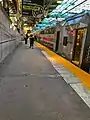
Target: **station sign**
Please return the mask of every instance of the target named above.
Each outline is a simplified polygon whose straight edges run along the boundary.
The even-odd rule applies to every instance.
[[[39,6],[31,5],[23,5],[23,9],[26,10],[31,11],[29,10],[38,11],[40,10],[40,7]]]
[[[33,3],[32,4],[30,0],[22,0],[22,15],[24,16],[28,16],[37,17],[37,15],[42,14],[43,10],[42,6],[40,5],[38,5]]]

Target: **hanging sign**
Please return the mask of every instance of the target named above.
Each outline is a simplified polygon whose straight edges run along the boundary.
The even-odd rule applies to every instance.
[[[39,11],[40,9],[40,7],[39,6],[31,5],[23,5],[23,9],[25,10],[29,10],[30,12],[30,10]]]
[[[43,10],[42,6],[40,5],[34,4],[30,2],[32,1],[28,0],[22,0],[22,15],[24,16],[28,16],[37,17],[37,15],[42,14]]]

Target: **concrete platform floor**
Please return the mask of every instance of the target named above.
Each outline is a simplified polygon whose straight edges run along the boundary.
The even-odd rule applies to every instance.
[[[39,48],[35,47],[35,49],[31,49],[27,46],[23,45],[21,45],[15,52],[6,59],[4,63],[0,68],[0,120],[90,120],[90,110],[88,107],[75,92],[63,79],[56,71],[52,66],[50,62],[44,56]]]

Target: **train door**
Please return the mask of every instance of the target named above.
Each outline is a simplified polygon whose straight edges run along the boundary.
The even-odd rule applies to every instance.
[[[73,62],[77,65],[81,64],[80,63],[80,56],[81,54],[83,41],[85,33],[85,29],[80,29],[76,30],[76,35],[74,47],[73,56]]]
[[[57,34],[56,42],[56,46],[55,51],[58,51],[59,45],[60,33],[60,31],[58,31]]]

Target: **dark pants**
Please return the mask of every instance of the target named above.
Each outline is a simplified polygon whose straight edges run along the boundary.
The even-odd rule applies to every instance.
[[[33,46],[34,42],[32,40],[30,43],[30,49],[32,47],[33,49]]]
[[[27,44],[27,39],[25,39],[25,44]]]

